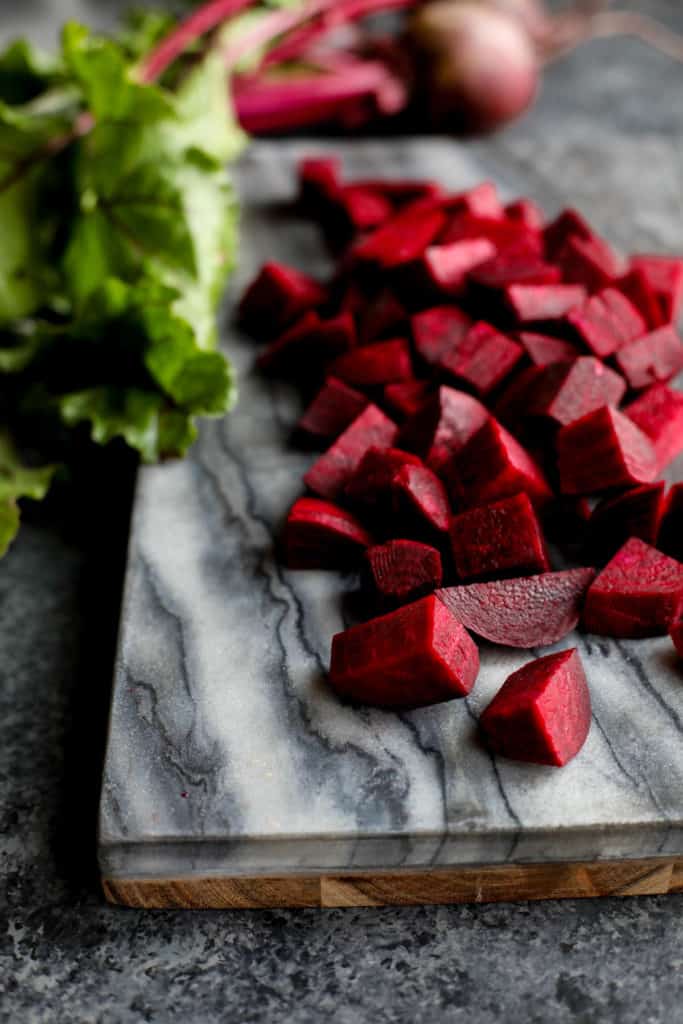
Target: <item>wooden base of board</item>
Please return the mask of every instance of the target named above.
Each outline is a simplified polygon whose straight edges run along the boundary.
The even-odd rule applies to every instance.
[[[683,893],[683,859],[652,858],[640,860],[537,865],[527,864],[420,871],[401,870],[314,875],[215,877],[176,879],[103,879],[103,886],[106,899],[113,904],[142,908],[212,908],[345,907],[463,903]]]

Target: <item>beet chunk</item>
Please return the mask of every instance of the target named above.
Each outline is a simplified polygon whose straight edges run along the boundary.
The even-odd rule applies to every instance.
[[[440,235],[438,240],[439,244],[449,244],[453,242],[467,239],[486,238],[501,252],[515,252],[519,255],[523,252],[538,259],[542,256],[542,238],[540,233],[519,222],[505,218],[457,213]]]
[[[257,338],[270,338],[277,334],[304,313],[323,304],[326,297],[325,289],[311,277],[286,265],[267,261],[246,291],[240,303],[238,314],[241,324]]]
[[[459,453],[455,455],[445,469],[446,483],[455,506],[470,507],[487,503],[522,492],[526,492],[536,507],[541,507],[551,499],[552,492],[540,468],[525,449],[491,416]]]
[[[617,407],[626,389],[624,380],[595,357],[583,356],[569,362],[552,364],[541,369],[530,380],[524,396],[524,409],[519,411],[526,418],[542,418],[562,427],[605,405]]]
[[[368,549],[365,556],[374,591],[384,604],[391,606],[399,605],[414,601],[428,594],[441,585],[442,579],[442,567],[440,553],[435,548],[415,540],[393,539],[381,545],[376,545]]]
[[[426,364],[433,365],[437,363],[442,355],[452,349],[464,339],[472,324],[471,319],[457,307],[448,305],[434,307],[416,314],[411,318],[411,324],[415,351]]]
[[[541,527],[531,502],[526,494],[519,494],[494,503],[467,511],[453,517],[450,528],[451,542],[457,573],[461,580],[483,579],[508,575],[521,575],[546,572],[550,566]]]
[[[394,382],[403,381],[412,377],[412,369],[410,352],[408,342],[403,339],[390,339],[354,349],[340,356],[330,367],[330,373],[351,385],[361,388],[375,387]]]
[[[329,682],[332,689],[342,697],[360,703],[390,708],[407,708],[424,706],[464,696],[472,690],[479,668],[478,650],[465,629],[441,601],[431,595],[381,617],[350,628],[333,638]]]
[[[368,448],[375,446],[388,447],[394,442],[397,432],[397,426],[374,405],[370,404],[353,422],[324,454],[320,456],[304,476],[304,482],[313,492],[325,498],[333,500],[342,493]]]
[[[577,350],[570,342],[560,339],[532,332],[521,332],[515,336],[531,362],[535,366],[545,366],[552,363],[572,360],[578,355]]]
[[[490,259],[497,252],[492,242],[485,238],[465,239],[447,244],[428,247],[418,264],[411,268],[419,290],[430,296],[437,295],[459,296],[465,289],[468,272]]]
[[[545,251],[549,259],[554,262],[559,255],[566,241],[572,236],[577,236],[584,239],[591,239],[595,237],[594,232],[580,213],[572,208],[564,209],[552,222],[545,227],[544,234]]]
[[[430,200],[421,201],[408,206],[366,237],[353,248],[352,257],[357,263],[370,263],[385,269],[389,269],[419,258],[439,233],[446,220],[445,214]]]
[[[594,355],[604,358],[645,334],[647,330],[645,322],[641,315],[623,293],[613,288],[606,288],[590,298],[583,306],[567,314],[567,321],[578,337]]]
[[[404,447],[419,454],[430,468],[439,474],[454,455],[460,451],[489,418],[486,408],[476,399],[465,393],[443,385],[435,395],[431,396],[414,416],[408,419],[401,429],[399,443]]]
[[[459,381],[467,385],[480,396],[485,396],[497,387],[509,374],[522,357],[522,349],[518,344],[485,322],[481,321],[472,326],[464,338],[453,347],[442,354],[438,361],[438,367]]]
[[[647,437],[631,420],[614,409],[604,406],[560,428],[557,438],[557,452],[562,494],[588,494],[653,481],[657,474],[657,461],[654,449]]]
[[[538,205],[528,198],[521,198],[509,203],[505,207],[505,214],[508,219],[519,222],[532,229],[540,231],[543,227],[544,223],[544,213]]]
[[[664,508],[664,483],[660,482],[634,488],[614,497],[605,499],[594,508],[588,524],[588,543],[589,549],[595,560],[605,562],[631,537],[636,537],[651,545],[656,543]]]
[[[393,480],[398,471],[405,465],[421,466],[421,460],[413,454],[393,447],[382,447],[372,446],[365,452],[345,487],[346,497],[352,502],[364,505],[372,505],[383,499],[388,509],[392,496],[391,489]]]
[[[449,529],[450,509],[444,485],[432,470],[425,466],[406,464],[397,471],[392,483],[395,500],[395,509],[400,521],[416,525],[429,535],[435,533],[446,533]]]
[[[444,602],[467,628],[494,643],[521,648],[530,648],[550,645],[560,640],[577,626],[584,596],[595,575],[595,571],[589,567],[511,579],[472,584],[438,590],[437,597]]]
[[[683,344],[678,334],[672,326],[664,326],[621,348],[616,354],[615,359],[617,367],[632,389],[641,389],[655,383],[668,381],[683,368]]]
[[[583,284],[591,293],[611,284],[620,272],[620,265],[610,246],[602,239],[594,235],[590,238],[581,238],[573,234],[566,241],[557,257],[557,261],[562,269],[564,279],[570,283]]]
[[[674,622],[672,623],[669,629],[669,634],[676,650],[680,658],[683,658],[683,619],[679,618]]]
[[[661,309],[662,323],[667,324],[675,322],[683,306],[683,258],[660,255],[633,255],[630,262],[630,268],[641,272],[656,295]]]
[[[504,289],[512,285],[522,283],[529,285],[553,285],[560,281],[561,273],[558,267],[544,262],[540,257],[532,253],[511,250],[507,252],[503,251],[475,268],[469,273],[469,280],[479,286],[489,289]]]
[[[422,380],[408,380],[406,381],[386,385],[383,392],[384,403],[389,407],[390,411],[402,419],[408,418],[416,413],[422,406],[430,391],[430,382]]]
[[[329,377],[321,389],[298,421],[296,432],[314,443],[331,443],[362,413],[369,403],[367,397],[337,379]]]
[[[683,604],[683,564],[659,551],[637,538],[630,538],[597,577],[589,589],[586,599],[583,617],[584,626],[589,632],[616,637],[640,637],[664,635]]]
[[[671,488],[665,500],[663,513],[658,534],[656,546],[663,552],[679,561],[683,561],[683,483],[676,483]]]
[[[504,291],[504,301],[518,324],[524,324],[559,319],[586,302],[587,294],[583,285],[561,284],[528,284],[516,283],[506,287]]]
[[[591,722],[591,701],[587,680],[577,650],[573,648],[533,660],[511,674],[481,716],[480,725],[492,750],[501,755],[516,760],[560,767],[569,762],[581,749],[587,737]]]
[[[476,217],[489,218],[499,222],[504,216],[504,211],[494,183],[490,181],[484,181],[469,189],[462,192],[449,195],[444,202],[444,206],[450,213],[463,213]]]
[[[649,329],[654,330],[667,322],[657,294],[652,287],[646,275],[639,268],[632,268],[617,281],[618,289],[623,292],[643,317]]]
[[[314,498],[304,497],[296,501],[289,512],[283,535],[284,564],[293,569],[346,569],[360,558],[361,553],[373,543],[371,535],[354,516],[345,510],[329,502]]]
[[[675,459],[683,449],[683,395],[664,384],[655,384],[644,392],[634,401],[624,409],[624,413],[642,432],[648,438],[654,449],[656,460],[656,468],[658,474]]]
[[[390,289],[385,288],[378,295],[366,308],[361,314],[360,319],[359,331],[361,343],[365,344],[390,335],[399,336],[405,333],[404,329],[408,323],[408,317],[405,309]]]
[[[317,375],[328,362],[353,347],[356,342],[355,324],[351,313],[342,313],[332,319],[321,320],[316,312],[309,311],[267,346],[258,359],[259,369],[265,374],[304,378]]]

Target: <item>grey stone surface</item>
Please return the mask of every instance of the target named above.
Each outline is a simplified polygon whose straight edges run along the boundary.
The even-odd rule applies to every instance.
[[[507,1022],[511,1024],[676,1022],[681,1019],[683,897],[672,897],[490,906],[311,912],[138,912],[105,907],[98,894],[94,864],[94,825],[121,575],[129,476],[110,472],[95,487],[54,503],[29,524],[0,571],[0,783],[0,1021],[135,1024],[146,1021],[332,1022]],[[536,113],[501,136],[497,148],[511,189],[529,187],[535,167],[571,123],[583,128],[574,156],[576,195],[592,191],[618,210],[611,234],[625,242],[635,223],[652,245],[673,244],[681,232],[681,71],[633,42],[600,42],[553,69]],[[633,133],[652,156],[640,199],[627,210],[619,207],[619,190],[633,172],[624,149],[612,139],[617,118],[624,136]],[[13,31],[22,24],[43,31],[61,17],[61,4],[28,2],[12,6]],[[670,197],[656,230],[647,210],[659,209],[658,188]],[[105,18],[106,3],[81,4],[82,16]],[[655,7],[683,26],[681,7],[673,2]]]

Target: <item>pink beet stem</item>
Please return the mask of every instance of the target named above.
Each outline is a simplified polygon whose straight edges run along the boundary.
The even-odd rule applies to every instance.
[[[144,83],[151,83],[158,79],[164,72],[194,41],[207,33],[224,21],[246,8],[253,5],[253,0],[210,0],[172,30],[155,48],[145,61],[141,70],[141,78]]]

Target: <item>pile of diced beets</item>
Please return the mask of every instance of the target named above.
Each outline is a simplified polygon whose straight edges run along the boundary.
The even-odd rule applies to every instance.
[[[292,505],[282,534],[282,557],[289,568],[360,570],[371,618],[333,637],[329,682],[345,699],[387,708],[417,707],[468,695],[477,677],[480,658],[469,631],[496,644],[532,649],[557,642],[578,625],[603,636],[633,638],[669,634],[683,655],[683,483],[667,488],[659,475],[683,449],[683,396],[667,383],[683,368],[683,345],[675,327],[683,299],[683,259],[658,255],[619,256],[575,210],[566,210],[550,222],[528,198],[503,206],[491,182],[453,195],[426,181],[342,181],[337,160],[315,158],[300,166],[301,205],[316,219],[339,258],[334,278],[324,284],[286,265],[266,263],[241,300],[240,321],[256,340],[267,343],[258,360],[262,372],[296,381],[308,405],[295,430],[298,443],[323,451],[303,478],[307,493]],[[493,751],[542,764],[564,765],[582,747],[590,725],[590,696],[578,653],[574,648],[535,659],[510,676],[479,720]],[[552,566],[547,541],[554,543],[562,568]]]

